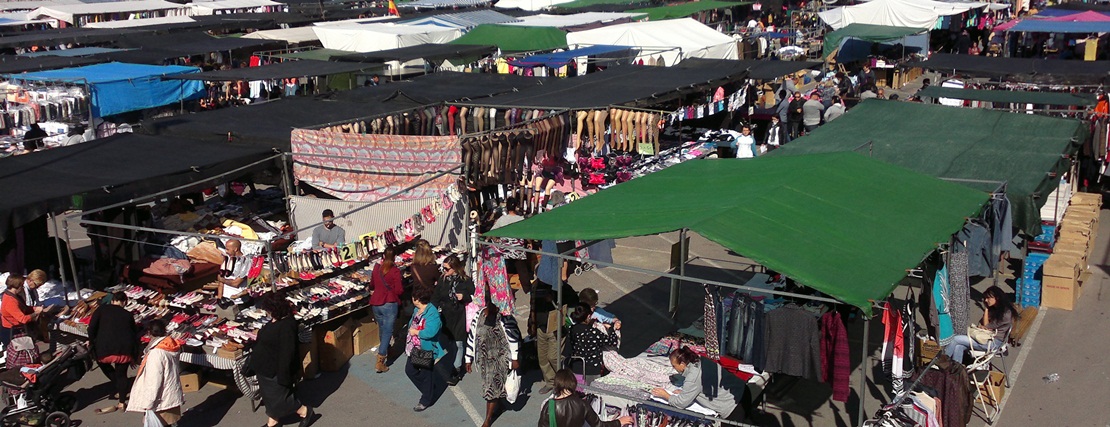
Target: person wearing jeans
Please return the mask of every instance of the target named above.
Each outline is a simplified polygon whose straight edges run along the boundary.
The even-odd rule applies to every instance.
[[[457,255],[452,255],[445,259],[441,266],[442,274],[434,288],[432,300],[436,307],[440,310],[445,337],[454,342],[453,355],[452,359],[454,371],[447,381],[448,385],[454,386],[459,382],[464,374],[463,365],[467,333],[466,328],[466,305],[470,303],[475,290],[475,285],[465,272],[465,265]]]
[[[421,395],[417,405],[412,409],[416,412],[422,412],[433,404],[439,391],[445,388],[441,386],[445,377],[443,366],[446,361],[445,352],[440,343],[441,333],[443,325],[439,310],[432,302],[432,289],[418,288],[413,291],[412,299],[415,309],[407,330],[406,341],[406,353],[409,357],[406,366],[406,374],[418,389]],[[431,369],[414,365],[412,355],[415,349],[431,351],[433,356]]]
[[[984,313],[979,326],[994,332],[990,344],[980,344],[967,335],[955,335],[945,348],[945,355],[962,364],[968,348],[980,351],[1000,348],[1008,335],[1014,319],[1018,318],[1019,314],[1014,307],[1009,297],[998,286],[992,286],[983,292]]]
[[[371,296],[369,301],[373,313],[378,324],[380,341],[376,366],[376,372],[381,373],[388,371],[387,358],[395,322],[399,311],[400,296],[403,292],[400,269],[395,266],[395,249],[390,247],[383,250],[383,260],[372,270],[370,284]]]

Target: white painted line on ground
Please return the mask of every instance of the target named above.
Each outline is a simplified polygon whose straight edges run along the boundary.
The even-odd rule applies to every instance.
[[[1018,383],[1018,378],[1027,357],[1031,351],[1036,337],[1043,320],[1047,313],[1047,309],[1042,309],[1038,311],[1037,317],[1027,333],[1027,337],[1023,342],[1022,349],[1011,368],[1009,373],[1011,386],[1016,386]],[[1001,419],[1005,407],[1008,400],[1014,393],[1010,392],[1005,394],[999,404],[997,417],[995,422]]]
[[[482,415],[479,414],[477,410],[466,396],[460,391],[458,387],[449,387],[452,393],[460,403],[467,414],[472,420],[476,426],[482,424],[483,420]]]

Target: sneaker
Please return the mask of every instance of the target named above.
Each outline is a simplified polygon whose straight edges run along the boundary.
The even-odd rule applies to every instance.
[[[414,412],[421,412],[427,409],[427,406],[426,406],[422,404],[417,404],[413,409]]]
[[[539,389],[538,392],[539,395],[546,395],[552,392],[553,388],[553,387],[549,385],[545,385]]]

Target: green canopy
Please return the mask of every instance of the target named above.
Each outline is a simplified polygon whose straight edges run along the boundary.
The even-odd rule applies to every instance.
[[[566,32],[558,28],[552,27],[533,27],[491,24],[484,24],[476,27],[450,43],[464,45],[496,45],[504,52],[524,52],[550,50],[567,46]]]
[[[833,153],[816,155],[767,157],[745,159],[693,160],[638,178],[512,225],[489,231],[487,235],[549,240],[562,239],[590,240],[656,234],[686,228],[813,288],[870,313],[870,301],[887,297],[908,270],[919,265],[926,255],[964,226],[965,218],[976,215],[989,198],[986,193],[930,177],[853,153]]]
[[[770,156],[846,151],[869,153],[875,158],[936,177],[960,179],[962,183],[983,190],[993,190],[998,184],[989,181],[1006,181],[1015,226],[1027,231],[1039,230],[1040,219],[1039,208],[1045,204],[1047,195],[1057,186],[1058,177],[1068,169],[1071,161],[1064,155],[1075,153],[1079,142],[1086,137],[1087,127],[1076,120],[989,110],[960,108],[899,101],[867,100],[848,111],[845,115],[819,128],[812,133],[771,152]]]
[[[652,21],[681,18],[687,17],[699,12],[710,10],[734,7],[751,4],[751,2],[738,2],[715,0],[702,0],[691,2],[672,5],[632,10],[626,11],[626,13],[640,13],[648,15],[648,19]]]
[[[830,54],[840,46],[842,40],[849,38],[854,38],[875,43],[890,41],[900,39],[907,36],[924,32],[925,30],[919,28],[901,27],[854,23],[826,34],[824,40],[824,44],[823,57],[827,58]]]
[[[918,91],[917,96],[936,98],[948,98],[966,100],[973,100],[1003,103],[1036,104],[1066,106],[1084,106],[1095,105],[1097,100],[1093,94],[1077,94],[1058,92],[1021,91],[964,89],[930,86]]]

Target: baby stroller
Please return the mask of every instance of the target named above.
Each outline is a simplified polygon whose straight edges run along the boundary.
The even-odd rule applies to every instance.
[[[25,368],[26,374],[19,369],[13,369],[0,373],[0,382],[5,390],[6,405],[0,412],[0,426],[6,427],[27,426],[67,427],[71,425],[70,414],[76,409],[77,399],[73,392],[62,392],[65,386],[79,379],[88,369],[88,350],[79,342],[63,347],[50,362],[31,370]]]

